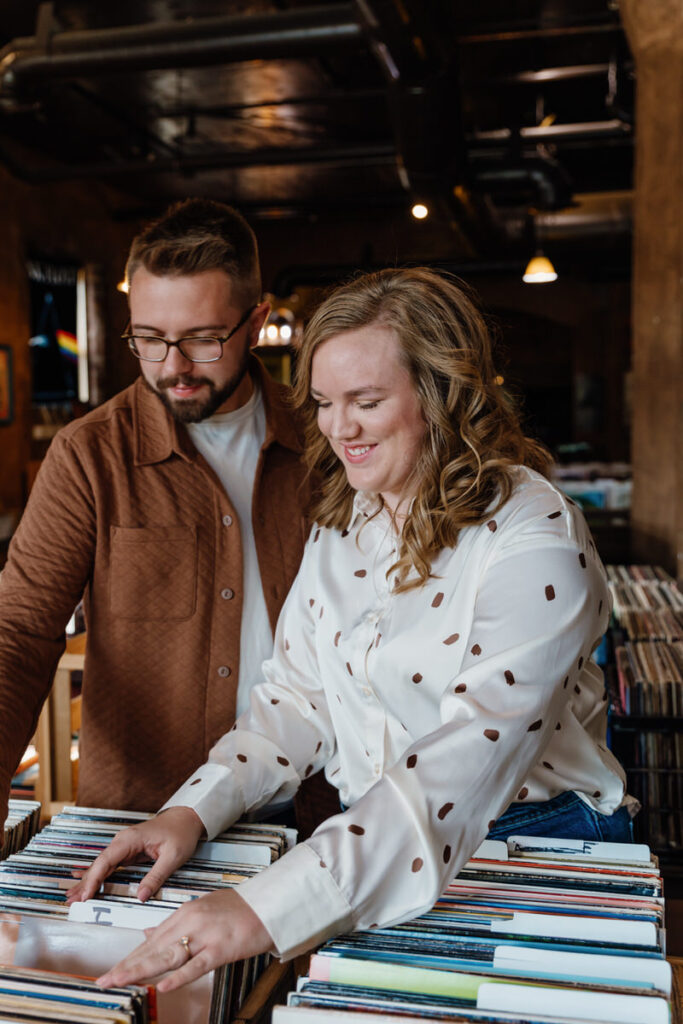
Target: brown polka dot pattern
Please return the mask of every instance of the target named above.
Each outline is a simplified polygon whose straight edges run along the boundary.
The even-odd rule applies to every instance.
[[[319,864],[321,868],[325,869],[327,867],[326,863],[322,860],[320,860]]]
[[[454,805],[453,802],[447,802],[441,807],[437,813],[438,820],[444,820],[453,808]]]
[[[348,825],[348,831],[354,835],[361,836],[365,834],[365,829],[361,826],[354,824]]]
[[[284,766],[288,766],[290,763],[288,759],[284,757],[278,755],[277,760],[277,761],[280,765]]]
[[[319,539],[320,535],[320,529],[317,529],[314,536],[314,544],[315,542],[316,544]]]
[[[309,701],[311,708],[315,711],[317,711],[317,709],[316,705]]]
[[[248,759],[246,755],[239,753],[236,756],[238,761],[243,762],[241,763],[246,763]]]
[[[435,595],[431,605],[434,608],[438,608],[441,604],[445,595],[443,592],[440,592]]]
[[[347,670],[349,674],[349,675],[353,676],[353,673],[352,668],[349,662],[347,662],[346,665]]]
[[[344,529],[341,534],[342,538],[344,538],[349,535],[349,531],[348,529]]]
[[[504,675],[505,679],[508,685],[511,686],[515,684],[515,679],[513,673],[509,670],[505,670]]]
[[[201,778],[197,778],[190,783],[190,785],[196,785],[202,782]]]
[[[322,746],[322,741],[318,741],[315,750],[316,755],[320,750]]]
[[[603,600],[600,600],[598,610],[598,614],[600,615],[602,610],[603,604]]]
[[[497,524],[495,520],[492,520],[487,523],[488,530],[489,529],[492,533],[496,532],[497,528]]]
[[[563,683],[563,688],[566,688],[568,684],[569,679],[568,675],[564,680]]]
[[[540,729],[542,725],[542,719],[540,719],[535,721],[529,726],[527,731],[530,732],[536,731]]]
[[[416,754],[411,754],[407,759],[406,764],[406,768],[410,769],[414,768],[417,763],[418,757]]]
[[[444,863],[449,863],[451,856],[452,851],[450,845],[446,844],[443,850],[443,855],[442,853]]]
[[[494,742],[498,740],[500,734],[498,730],[492,729],[485,729],[483,735],[488,739]]]
[[[309,607],[313,607],[315,603],[315,599],[311,598],[310,600],[309,598]]]
[[[304,777],[308,777],[313,771],[314,766],[310,763],[306,768],[305,770]]]
[[[553,766],[550,762],[544,761],[542,763],[544,767],[550,770],[554,770]]]
[[[586,561],[585,555],[582,551],[579,556],[579,560],[581,567],[585,569],[587,564]]]
[[[525,799],[528,794],[529,791],[527,787],[524,787],[519,791],[517,799],[521,800]]]
[[[456,642],[459,638],[459,633],[453,633],[447,638],[443,642],[444,645],[451,645]]]
[[[334,638],[334,647],[338,647],[340,636],[341,638],[341,631],[337,631]]]
[[[319,614],[319,619],[321,619],[323,617],[324,607],[321,606]]]
[[[475,643],[471,649],[471,651],[472,655],[477,656],[481,654],[481,649],[480,645],[476,644]]]
[[[380,633],[378,633],[375,642],[375,647],[378,647],[381,639],[382,634]]]
[[[288,640],[286,638],[285,641],[285,650],[288,651],[290,650],[290,645]]]
[[[272,705],[276,705],[279,704],[279,699],[276,698],[272,698],[270,702]]]
[[[576,694],[580,694],[581,692],[580,686],[576,685],[575,684],[574,691]]]
[[[354,576],[360,578],[364,578],[367,574],[367,570],[363,569],[361,569],[354,572]]]
[[[492,830],[496,823],[496,818],[492,819],[488,822],[488,831]]]
[[[545,588],[545,596],[548,601],[551,601],[555,599],[555,591],[553,585],[547,585]]]
[[[334,770],[331,774],[331,777],[334,776],[339,773],[340,769],[339,766],[338,768]]]
[[[457,693],[461,693],[466,692],[467,688],[466,684],[464,683],[460,683],[454,688],[454,692]]]
[[[558,722],[555,727],[555,731],[557,731],[561,730],[561,724],[562,723]]]
[[[411,867],[411,871],[414,873],[419,872],[422,868],[424,863],[422,858],[418,857],[413,860]]]
[[[600,798],[601,796],[601,791],[597,790],[593,793],[593,797],[596,798]]]
[[[547,516],[547,518],[552,520],[553,519],[558,518],[563,513],[560,511],[555,511]]]
[[[421,673],[415,673],[412,677],[412,679],[413,683],[418,684],[422,681],[423,677]]]

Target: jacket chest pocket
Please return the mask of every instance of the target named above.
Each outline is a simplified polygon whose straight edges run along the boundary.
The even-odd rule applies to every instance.
[[[188,526],[175,525],[164,527],[111,527],[110,591],[110,608],[112,615],[123,619],[146,620],[179,620],[191,617],[196,607],[197,546],[196,528]]]

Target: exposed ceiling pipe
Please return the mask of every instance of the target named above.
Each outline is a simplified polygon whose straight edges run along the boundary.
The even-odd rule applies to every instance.
[[[365,40],[352,3],[337,3],[324,6],[306,7],[274,13],[189,19],[118,28],[81,31],[53,31],[44,39],[37,36],[16,39],[0,51],[0,92],[11,95],[45,79],[92,76],[125,71],[197,66],[251,59],[273,59],[315,54],[345,46],[358,46]]]
[[[568,176],[558,164],[548,159],[537,158],[524,160],[519,165],[503,166],[475,170],[473,176],[474,185],[488,192],[506,190],[518,190],[526,188],[533,191],[537,208],[543,210],[558,210],[569,206],[572,201],[572,188]]]
[[[603,121],[545,125],[541,126],[529,126],[514,130],[507,128],[474,132],[467,136],[468,141],[483,145],[509,143],[518,137],[534,144],[581,140],[591,138],[625,137],[632,134],[632,126],[621,119],[608,119]]]
[[[621,34],[624,28],[618,23],[603,23],[599,24],[557,26],[533,29],[495,31],[484,33],[474,33],[462,35],[457,38],[458,44],[469,44],[510,42],[540,38],[606,34]]]

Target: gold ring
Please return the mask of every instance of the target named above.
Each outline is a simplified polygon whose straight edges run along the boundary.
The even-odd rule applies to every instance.
[[[190,940],[189,936],[183,936],[178,939],[178,943],[182,945],[184,949],[188,956],[188,960],[192,958],[192,955],[190,949]]]

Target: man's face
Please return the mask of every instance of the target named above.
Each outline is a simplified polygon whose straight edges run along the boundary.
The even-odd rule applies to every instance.
[[[222,270],[214,269],[190,275],[156,276],[140,266],[131,279],[129,294],[131,333],[166,338],[169,342],[192,336],[224,336],[232,330],[246,311],[233,294],[232,280]],[[217,412],[233,411],[245,404],[252,392],[252,382],[246,371],[249,348],[257,342],[260,329],[268,311],[267,303],[263,303],[257,307],[244,325],[224,344],[221,359],[207,363],[192,363],[175,347],[171,347],[163,363],[140,360],[141,371],[148,386],[160,397],[175,419],[181,422],[197,422]]]

